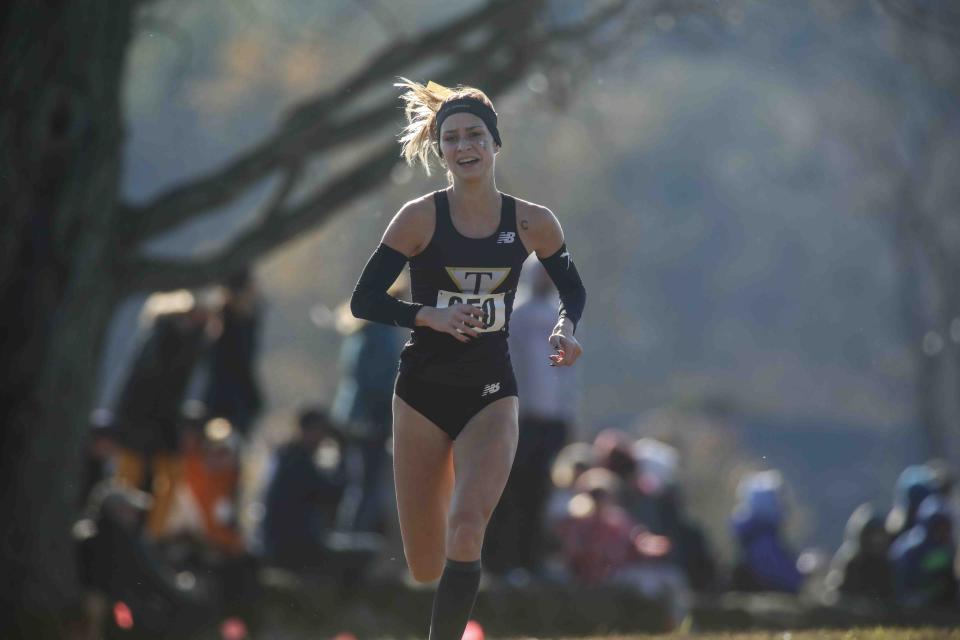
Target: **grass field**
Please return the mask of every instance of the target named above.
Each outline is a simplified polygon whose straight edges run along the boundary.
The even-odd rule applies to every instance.
[[[751,632],[708,634],[689,634],[610,636],[596,637],[582,640],[754,640],[960,640],[960,629],[924,628],[911,629],[872,628],[868,629],[799,631],[795,632]]]

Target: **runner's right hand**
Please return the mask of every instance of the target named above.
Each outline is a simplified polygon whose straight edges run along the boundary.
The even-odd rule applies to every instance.
[[[418,313],[415,320],[416,326],[425,326],[436,331],[449,334],[458,340],[465,343],[479,334],[473,329],[483,327],[482,319],[483,313],[481,309],[472,305],[462,303],[443,308],[429,307],[425,306]]]

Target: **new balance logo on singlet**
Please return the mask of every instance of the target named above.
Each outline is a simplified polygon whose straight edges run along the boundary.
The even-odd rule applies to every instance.
[[[515,241],[516,233],[514,232],[501,232],[498,237],[497,244],[510,244]]]
[[[485,385],[481,394],[481,397],[483,397],[497,393],[500,389],[501,386],[499,382],[496,383]]]

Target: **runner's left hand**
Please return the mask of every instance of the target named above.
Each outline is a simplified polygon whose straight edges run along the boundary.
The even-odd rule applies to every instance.
[[[549,337],[549,342],[556,352],[549,356],[550,361],[550,366],[572,366],[582,353],[582,347],[579,342],[574,336],[572,323],[566,319],[561,319],[557,324]]]

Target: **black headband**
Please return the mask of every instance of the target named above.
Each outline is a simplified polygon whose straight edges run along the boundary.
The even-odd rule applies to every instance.
[[[470,113],[479,117],[486,125],[498,147],[503,147],[497,126],[497,114],[492,108],[477,98],[469,97],[462,97],[444,103],[436,114],[436,126],[438,150],[442,158],[442,153],[439,149],[441,128],[444,120],[451,115],[458,113]]]

